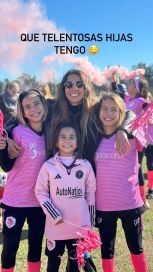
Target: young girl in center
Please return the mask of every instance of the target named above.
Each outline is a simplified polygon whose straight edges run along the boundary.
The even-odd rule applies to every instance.
[[[73,272],[77,272],[79,271],[76,258],[76,244],[78,236],[77,233],[82,231],[80,227],[86,227],[94,224],[95,208],[95,192],[96,186],[95,177],[90,163],[86,160],[81,159],[81,153],[80,146],[81,140],[78,131],[74,125],[70,123],[63,123],[58,126],[52,139],[53,151],[54,156],[45,162],[42,167],[38,176],[35,190],[36,196],[46,216],[46,221],[45,232],[47,239],[46,254],[48,258],[47,272],[58,272],[61,261],[61,258],[64,253],[66,245],[68,252],[68,261],[66,271]]]
[[[1,258],[2,272],[13,272],[15,268],[16,256],[19,245],[22,230],[25,220],[27,220],[28,226],[28,255],[27,259],[28,263],[28,272],[40,272],[41,261],[40,263],[43,236],[45,223],[45,216],[35,196],[35,184],[40,168],[46,159],[45,148],[45,139],[43,131],[43,122],[45,118],[45,113],[46,111],[44,98],[39,91],[30,89],[32,90],[22,92],[19,97],[17,109],[20,125],[13,129],[13,138],[21,148],[21,152],[17,158],[13,160],[9,159],[8,154],[8,144],[5,148],[5,143],[3,138],[0,138],[1,145],[0,158],[0,165],[4,171],[8,172],[7,180],[1,205],[4,211],[2,236],[3,238],[3,245]]]
[[[130,143],[130,149],[126,155],[121,156],[116,152],[115,145],[116,132],[125,116],[125,106],[123,100],[116,94],[111,93],[109,94],[104,94],[99,102],[96,106],[97,116],[97,124],[104,133],[104,135],[98,147],[95,155],[96,173],[97,186],[96,193],[96,218],[102,243],[101,248],[103,272],[114,272],[114,252],[117,224],[119,218],[122,222],[122,226],[124,231],[132,262],[135,272],[147,272],[147,264],[142,245],[142,232],[141,213],[143,209],[143,202],[140,195],[138,179],[138,150],[137,139],[133,137],[134,138],[129,139]]]

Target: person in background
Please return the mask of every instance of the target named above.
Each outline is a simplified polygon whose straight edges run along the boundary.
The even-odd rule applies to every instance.
[[[148,186],[147,199],[153,199],[153,145],[149,144],[145,150],[144,153],[146,157],[146,161],[148,173],[147,172],[148,182]],[[147,101],[149,103],[153,100],[151,92],[148,92]],[[151,124],[153,124],[153,118],[151,118],[150,121]]]
[[[0,173],[0,204],[3,196],[4,190],[4,186],[6,182],[5,183],[6,178],[2,178],[7,176],[6,175],[5,173]],[[5,138],[0,136],[0,150],[6,149],[5,148],[7,143],[7,139]],[[0,229],[1,231],[1,227],[0,225]]]
[[[117,94],[124,100],[126,96],[127,93],[127,89],[125,84],[121,84],[120,81],[119,76],[115,73],[112,74],[111,83],[111,87],[113,92]]]
[[[19,85],[17,82],[13,81],[8,83],[7,84],[4,91],[0,96],[0,110],[2,111],[4,118],[4,124],[10,119],[15,116],[16,116],[16,112],[17,104],[18,97],[20,92]]]
[[[127,109],[132,111],[137,115],[148,105],[147,98],[149,89],[148,82],[143,78],[136,77],[129,80],[128,85],[128,91],[129,99],[126,100],[126,107]],[[146,210],[150,208],[150,206],[146,199],[145,186],[145,182],[143,173],[142,168],[142,162],[144,151],[140,152],[139,153],[139,162],[140,166],[139,171],[139,185],[141,196],[144,202],[146,209]]]
[[[45,99],[54,99],[54,98],[51,93],[51,91],[49,85],[50,84],[44,83],[46,84],[41,84],[38,86],[38,90],[44,95]]]
[[[41,84],[38,86],[38,90],[44,95],[46,102],[46,104],[49,112],[52,108],[53,104],[55,101],[55,97],[52,95],[51,90],[49,86],[49,84],[45,83],[46,84]]]

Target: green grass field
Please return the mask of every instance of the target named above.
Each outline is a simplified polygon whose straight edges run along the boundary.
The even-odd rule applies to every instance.
[[[133,271],[130,260],[129,253],[129,252],[126,245],[124,237],[124,234],[122,230],[120,222],[118,222],[118,231],[116,241],[116,247],[115,262],[116,272],[131,272]],[[153,201],[151,202],[150,200],[150,204],[152,208],[151,210],[146,212],[143,216],[144,229],[143,234],[143,241],[144,247],[148,262],[149,270],[147,271],[152,272],[153,272]],[[20,242],[20,246],[17,257],[16,270],[14,271],[19,272],[25,272],[27,271],[26,264],[27,246],[28,248],[27,241],[27,237],[26,224],[22,235],[22,241]],[[98,250],[94,252],[93,251],[92,255],[97,266],[98,272],[101,271],[100,250]],[[43,244],[42,265],[42,272],[46,272],[46,267],[47,259],[45,255],[44,256],[45,242],[45,238]],[[65,272],[66,257],[66,253],[63,257],[60,272]],[[0,238],[0,249],[2,248],[2,244],[1,235]]]
[[[122,230],[120,220],[118,223],[118,229],[116,241],[115,265],[115,271],[118,272],[130,272],[134,271],[131,265],[129,254],[125,241],[124,234]],[[148,262],[149,272],[153,272],[153,200],[150,200],[150,203],[151,209],[143,214],[143,225],[144,223],[143,240],[144,248]],[[25,224],[22,236],[22,240],[20,243],[20,247],[18,251],[16,266],[16,272],[26,272],[27,270],[26,262],[27,248],[27,227]],[[100,250],[98,250],[94,252],[93,251],[92,255],[97,266],[98,272],[102,271],[101,266]],[[43,244],[42,265],[42,272],[46,271],[47,258],[44,254],[45,244],[45,238]],[[66,258],[66,253],[63,257],[60,272],[65,272]],[[2,244],[2,238],[0,233],[0,250],[1,252]],[[145,161],[144,164],[142,165],[145,165]],[[145,167],[144,168],[146,171]]]

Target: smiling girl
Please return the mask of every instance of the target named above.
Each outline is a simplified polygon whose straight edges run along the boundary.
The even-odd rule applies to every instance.
[[[80,226],[94,226],[94,219],[95,215],[94,211],[95,203],[95,194],[96,186],[95,177],[90,163],[86,160],[81,160],[81,143],[79,134],[75,126],[70,123],[63,123],[57,127],[53,139],[53,148],[54,156],[45,162],[42,167],[38,176],[35,192],[39,202],[46,216],[46,221],[45,232],[47,239],[46,255],[48,256],[47,272],[58,272],[62,257],[66,247],[68,251],[68,261],[66,271],[73,272],[79,272],[78,265],[76,259],[76,245],[78,236],[76,232],[82,232]]]
[[[18,102],[18,108],[17,108],[20,125],[13,129],[13,138],[21,148],[21,152],[17,158],[13,160],[9,159],[7,147],[3,150],[0,151],[0,163],[3,170],[8,172],[7,180],[1,206],[4,210],[3,221],[3,228],[2,232],[3,240],[3,246],[1,258],[2,268],[2,272],[13,272],[14,270],[16,260],[16,256],[20,241],[21,233],[25,220],[27,220],[28,226],[28,272],[40,272],[41,261],[40,262],[45,220],[44,214],[35,196],[34,190],[36,181],[40,168],[45,160],[46,159],[45,150],[45,140],[43,130],[43,122],[45,118],[45,112],[46,112],[44,99],[40,92],[32,89],[33,90],[26,91],[20,94]]]
[[[120,126],[125,115],[125,106],[123,100],[118,95],[110,93],[112,94],[104,94],[97,106],[97,114],[98,112],[97,124],[104,131],[104,135],[97,149],[95,156],[97,188],[96,191],[96,208],[97,222],[102,243],[101,248],[103,272],[114,272],[114,252],[117,224],[118,219],[121,220],[126,239],[127,245],[129,249],[132,262],[135,272],[147,272],[147,264],[142,245],[142,229],[141,214],[143,210],[143,202],[140,195],[138,180],[138,151],[137,140],[133,136],[130,140],[130,149],[126,155],[121,156],[116,152],[115,145],[115,140],[117,128]]]

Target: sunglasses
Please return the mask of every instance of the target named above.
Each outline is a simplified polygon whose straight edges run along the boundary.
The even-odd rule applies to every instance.
[[[75,86],[75,87],[79,89],[80,88],[84,87],[84,82],[81,80],[77,81],[66,81],[64,85],[66,88],[70,89]]]

